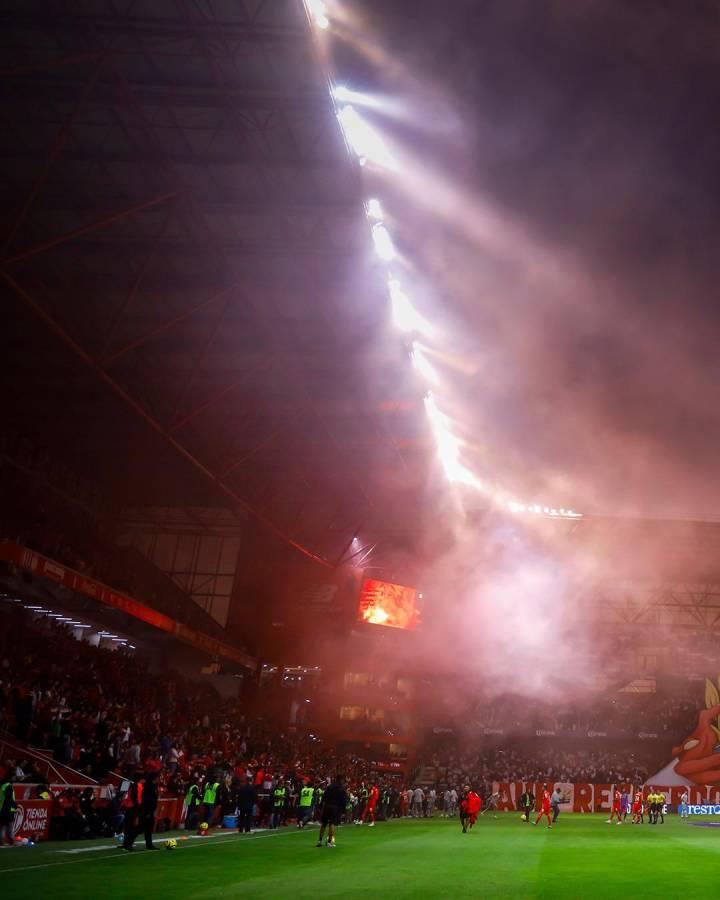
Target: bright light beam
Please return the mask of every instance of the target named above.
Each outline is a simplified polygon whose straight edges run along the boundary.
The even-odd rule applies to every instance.
[[[360,92],[354,91],[343,85],[337,85],[332,88],[332,95],[335,100],[342,103],[355,103],[359,105],[372,105],[372,99]]]
[[[395,259],[396,255],[395,247],[389,232],[384,223],[379,222],[372,226],[372,236],[376,251],[379,257],[386,262],[390,262]]]
[[[384,217],[382,207],[379,200],[376,198],[372,198],[367,201],[366,208],[366,213],[369,219],[377,221],[382,221]]]
[[[322,0],[306,0],[308,10],[313,20],[318,28],[325,30],[329,27],[330,23],[327,13],[327,8],[325,2]]]
[[[434,329],[430,322],[414,309],[410,300],[396,279],[392,278],[388,282],[391,301],[393,322],[401,331],[418,333],[428,337],[433,337]]]
[[[450,430],[448,418],[439,411],[433,396],[429,391],[424,400],[425,407],[435,439],[441,464],[446,476],[451,483],[463,483],[480,490],[482,486],[478,479],[460,461],[461,442]]]
[[[400,117],[402,108],[398,102],[385,97],[368,94],[353,90],[344,85],[337,85],[332,87],[331,91],[333,99],[337,102],[351,104],[363,108],[375,110]]]
[[[395,170],[397,165],[381,137],[357,112],[351,104],[343,107],[338,111],[337,115],[348,143],[360,160],[364,159],[387,169]]]
[[[425,378],[429,382],[434,385],[439,385],[439,374],[435,368],[428,360],[424,354],[422,347],[415,340],[412,347],[411,358],[413,365],[417,372]]]

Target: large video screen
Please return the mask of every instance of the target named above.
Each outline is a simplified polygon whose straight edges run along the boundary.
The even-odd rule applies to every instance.
[[[411,630],[416,627],[418,618],[416,605],[417,593],[415,588],[409,587],[372,579],[365,579],[362,585],[358,611],[358,620],[362,622],[396,628]]]

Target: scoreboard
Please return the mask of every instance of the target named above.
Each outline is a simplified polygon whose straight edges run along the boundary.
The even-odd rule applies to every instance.
[[[365,579],[362,584],[358,608],[358,621],[371,624],[406,630],[414,630],[418,624],[417,593],[416,588],[373,579]]]

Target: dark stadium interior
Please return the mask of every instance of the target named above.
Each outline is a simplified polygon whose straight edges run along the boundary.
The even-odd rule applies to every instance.
[[[647,797],[654,782],[672,812],[720,798],[720,522],[717,474],[717,315],[715,310],[717,137],[703,130],[720,82],[711,77],[695,96],[696,72],[712,72],[716,52],[703,40],[704,4],[691,16],[661,2],[643,19],[630,2],[573,4],[458,0],[454,6],[417,0],[1,0],[0,5],[0,393],[0,779],[20,803],[47,805],[49,842],[117,838],[126,848],[137,783],[159,788],[150,830],[207,833],[237,827],[249,791],[254,832],[324,821],[323,793],[342,773],[348,793],[342,824],[412,818],[465,818],[470,787],[490,814],[519,811],[522,787],[536,791],[531,812],[544,810],[543,783],[568,786],[572,812],[607,813],[615,790]],[[387,164],[360,153],[344,115],[350,99],[383,138]],[[377,226],[393,238],[384,257]]]

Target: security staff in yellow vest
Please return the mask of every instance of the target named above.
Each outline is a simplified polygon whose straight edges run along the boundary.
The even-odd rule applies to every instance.
[[[299,828],[304,828],[312,817],[314,793],[314,788],[309,784],[301,787],[299,796],[297,826]]]
[[[219,787],[219,782],[213,780],[209,777],[205,784],[203,796],[203,818],[210,828],[213,826],[217,802],[217,794]]]
[[[186,793],[185,800],[185,805],[187,809],[185,824],[186,830],[195,830],[198,820],[198,812],[201,801],[201,793],[199,785],[193,779]]]
[[[9,846],[13,846],[13,825],[15,813],[17,808],[13,784],[11,775],[8,773],[0,787],[0,847],[6,839]]]
[[[271,828],[276,830],[283,821],[284,816],[287,791],[284,780],[279,780],[272,794],[272,809]]]

